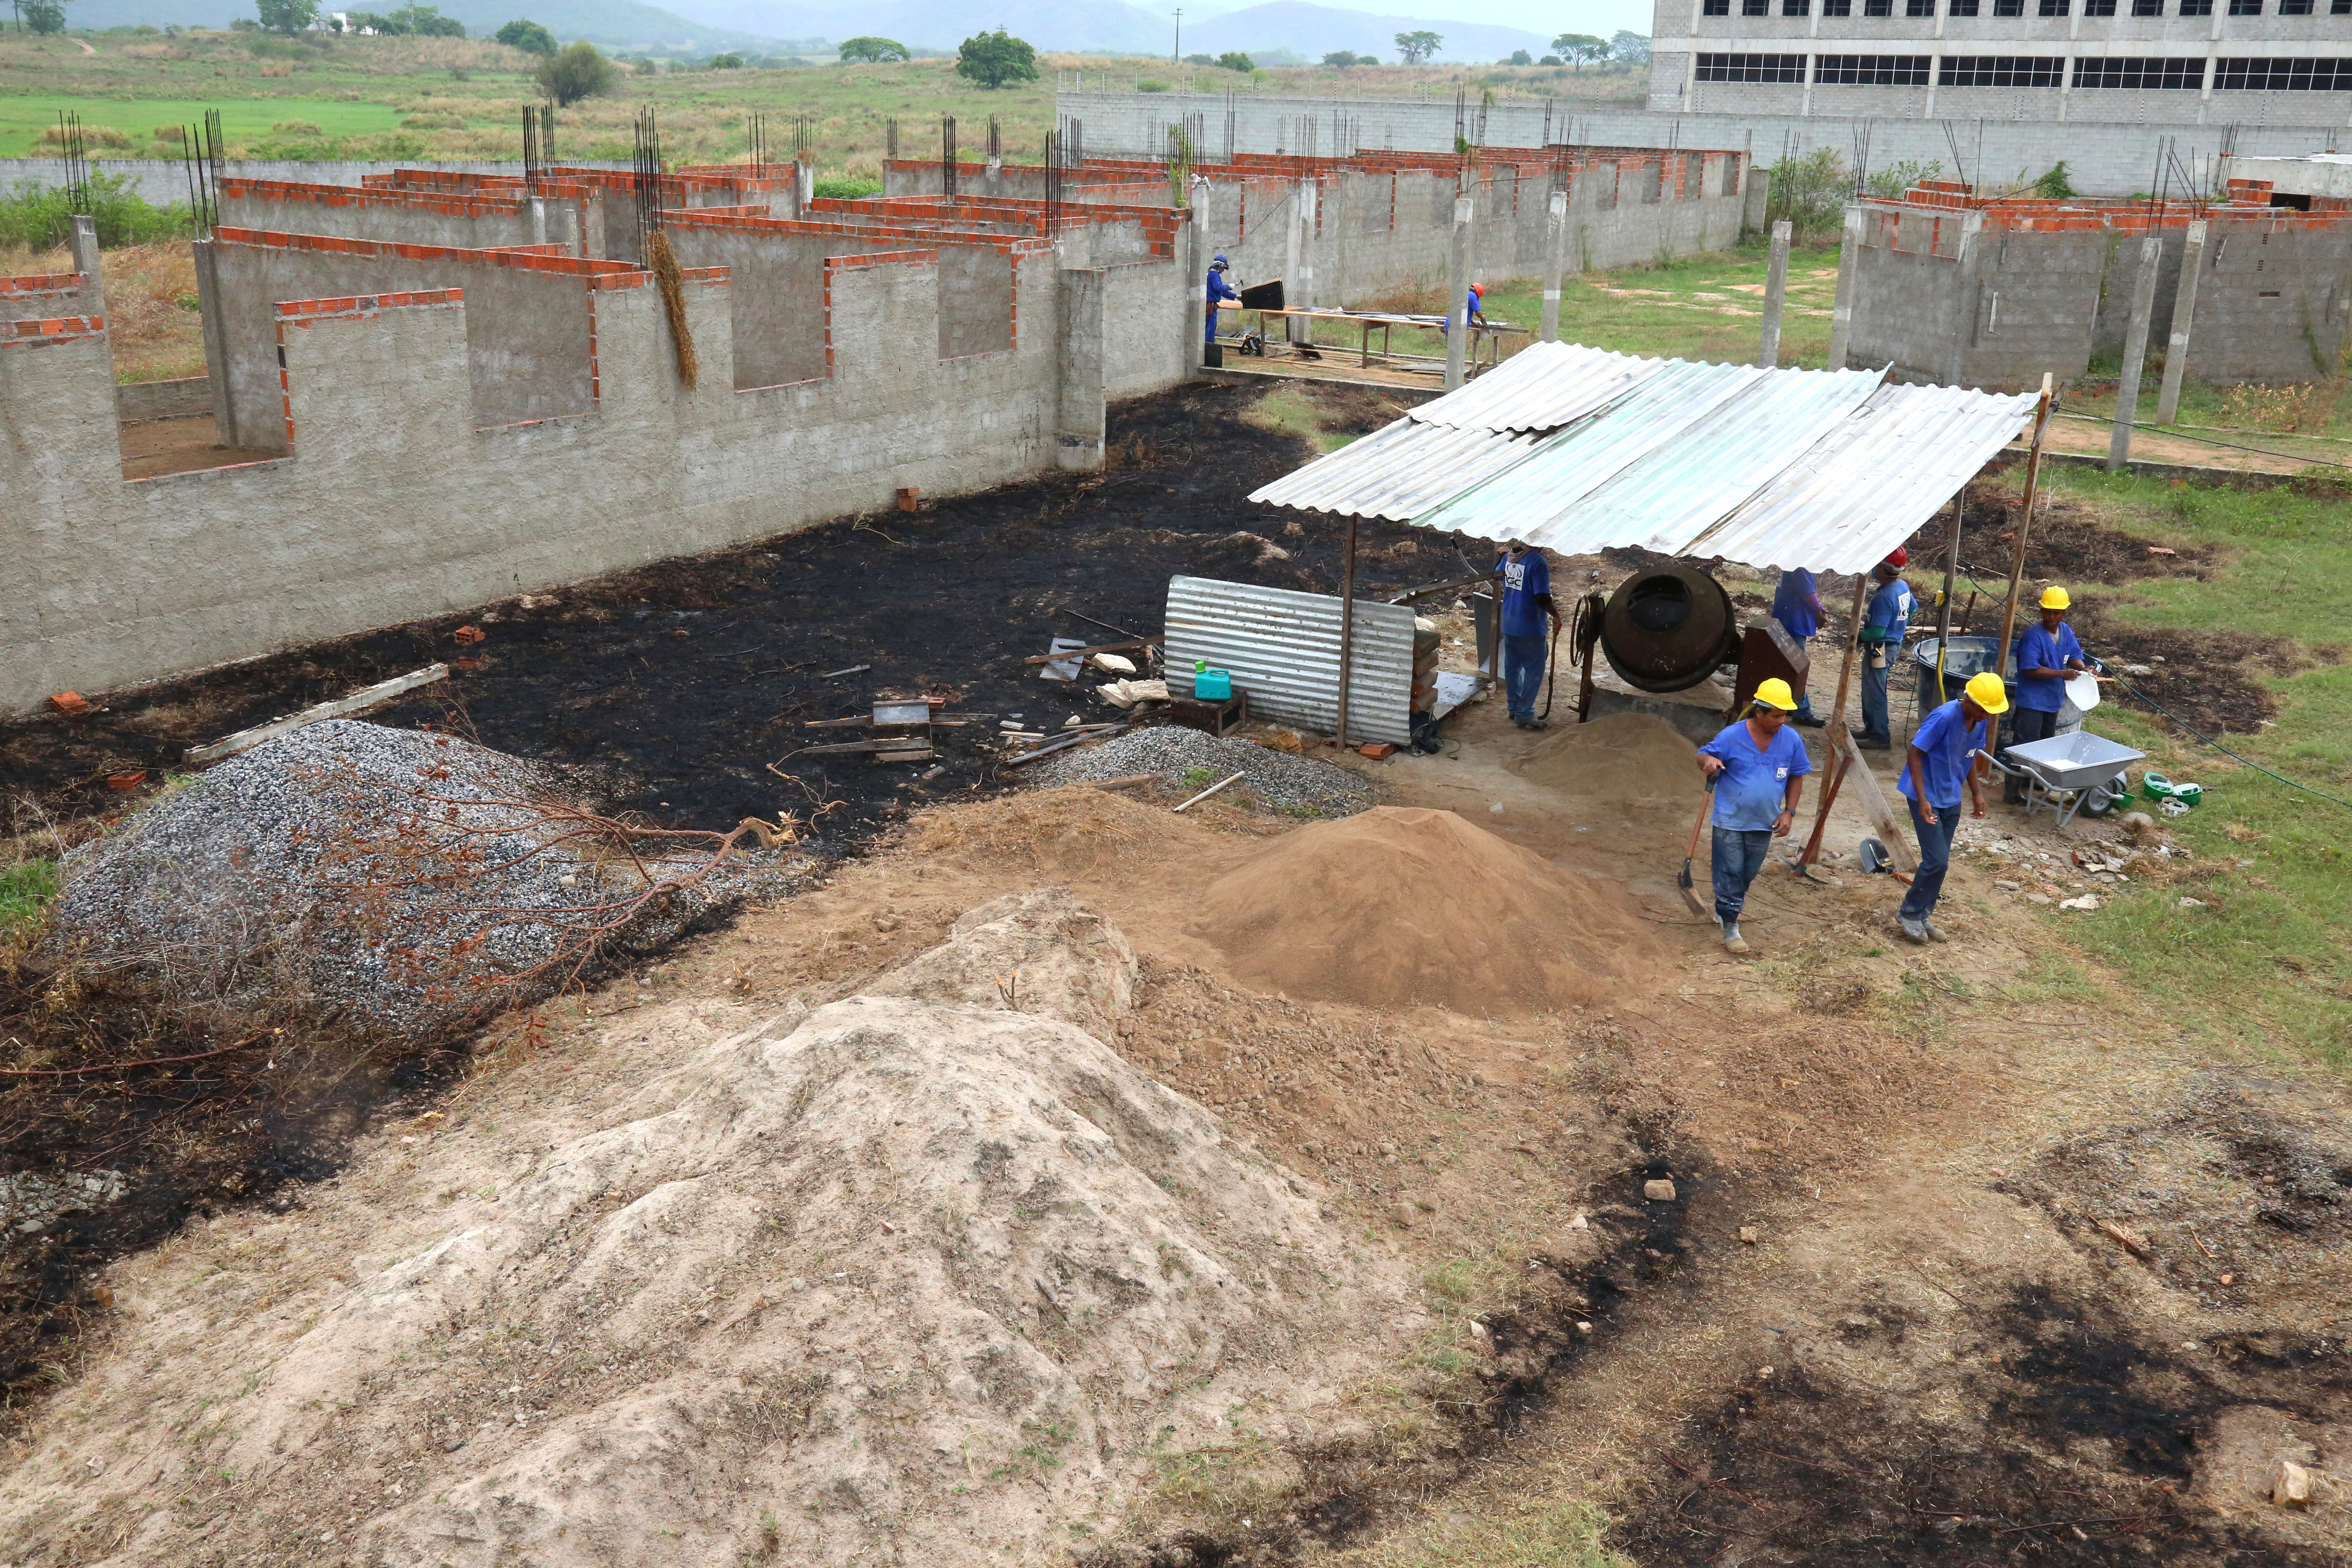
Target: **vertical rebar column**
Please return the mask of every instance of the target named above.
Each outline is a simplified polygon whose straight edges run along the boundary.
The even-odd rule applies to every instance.
[[[942,195],[949,199],[954,199],[958,194],[957,123],[954,116],[943,116],[941,121],[941,151]]]
[[[662,227],[663,171],[655,111],[649,105],[637,110],[633,122],[633,160],[634,193],[636,200],[641,263],[646,254],[646,241]]]
[[[2138,274],[2135,281],[2132,308],[2123,358],[2115,421],[2112,426],[2106,470],[2115,473],[2127,465],[2162,251],[2162,241],[2152,234],[2141,241]]]
[[[1791,220],[1782,219],[1773,225],[1770,233],[1769,258],[1757,365],[1765,369],[1777,369],[1792,230]]]
[[[2198,282],[2208,231],[2205,220],[2196,220],[2187,226],[2156,419],[2158,424],[2175,424],[2188,359]]]

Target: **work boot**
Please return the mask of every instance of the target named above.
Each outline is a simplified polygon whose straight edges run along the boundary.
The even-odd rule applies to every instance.
[[[1947,942],[1949,939],[1946,932],[1932,921],[1922,920],[1921,924],[1929,941],[1939,943]]]
[[[1524,722],[1523,727],[1531,731],[1540,731],[1548,728],[1548,720],[1540,717],[1531,717]]]
[[[1891,739],[1874,739],[1865,737],[1857,740],[1855,743],[1858,750],[1866,751],[1886,751],[1891,749]]]
[[[1931,940],[1928,933],[1928,928],[1924,921],[1918,921],[1898,916],[1898,926],[1905,938],[1916,943],[1925,944]]]
[[[1734,954],[1742,955],[1748,953],[1750,950],[1740,932],[1738,921],[1734,920],[1721,922],[1724,945],[1727,951]]]
[[[1827,721],[1819,716],[1803,712],[1792,714],[1790,721],[1800,726],[1811,728],[1823,728]]]

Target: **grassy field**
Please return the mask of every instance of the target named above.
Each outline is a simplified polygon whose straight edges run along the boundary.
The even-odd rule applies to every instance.
[[[2052,917],[2064,932],[2147,992],[2168,998],[2168,1011],[2187,1026],[2284,1059],[2315,1057],[2337,1071],[2352,1070],[2352,809],[2265,775],[2190,739],[2176,728],[2117,703],[2099,710],[2096,729],[2149,752],[2151,768],[2206,786],[2203,803],[2171,826],[2195,852],[2188,879],[2127,887],[2097,912]],[[2083,500],[2110,525],[2172,544],[2217,546],[2226,563],[2209,582],[2185,576],[2141,581],[2107,593],[2116,620],[2125,626],[2288,638],[2287,663],[2309,667],[2266,680],[2279,701],[2274,723],[2254,734],[2215,737],[2247,760],[2346,801],[2352,800],[2352,662],[2342,606],[2352,593],[2352,497],[2285,489],[2250,492],[2061,468],[2052,475],[2058,494]]]

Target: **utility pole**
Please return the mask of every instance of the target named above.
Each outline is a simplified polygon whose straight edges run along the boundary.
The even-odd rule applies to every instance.
[[[1171,64],[1181,63],[1181,10],[1180,6],[1173,11],[1174,22],[1174,45],[1171,54]]]

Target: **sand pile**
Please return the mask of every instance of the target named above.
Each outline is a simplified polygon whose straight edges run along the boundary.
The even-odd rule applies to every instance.
[[[1694,762],[1696,745],[1662,719],[1637,712],[1617,712],[1579,726],[1571,722],[1553,731],[1510,767],[1512,771],[1538,784],[1590,801],[1631,806],[1679,798],[1694,804],[1703,787]]]
[[[866,994],[726,1035],[678,1012],[642,1049],[648,1072],[607,1070],[613,1103],[545,1061],[440,1123],[412,1121],[295,1215],[238,1214],[108,1272],[120,1316],[78,1382],[36,1413],[0,1488],[0,1535],[13,1562],[435,1566],[1052,1561],[1075,1539],[1103,1540],[1155,1475],[1153,1455],[1231,1444],[1242,1411],[1253,1433],[1304,1437],[1343,1392],[1427,1326],[1398,1269],[1338,1234],[1298,1179],[1223,1141],[1215,1121],[1066,1020],[1124,1011],[1136,960],[1118,932],[1057,894],[1026,894],[975,910],[948,944]],[[1018,1012],[997,988],[1019,967]]]
[[[1448,811],[1381,806],[1342,821],[1314,825],[1282,837],[1254,862],[1211,883],[1202,898],[1196,931],[1224,952],[1235,974],[1259,988],[1290,995],[1392,1007],[1432,1004],[1470,1015],[1553,1010],[1602,1000],[1642,980],[1664,956],[1618,889],[1561,869]]]

